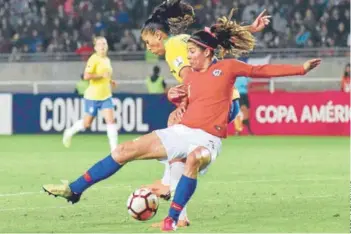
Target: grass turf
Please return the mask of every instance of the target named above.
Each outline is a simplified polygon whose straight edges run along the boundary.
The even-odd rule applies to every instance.
[[[271,232],[308,232],[349,233],[350,217],[350,186],[349,138],[329,137],[233,137],[224,141],[222,152],[205,176],[199,179],[198,188],[189,205],[188,211],[192,226],[185,229],[178,229],[178,232]],[[58,198],[54,199],[41,192],[41,185],[48,183],[59,183],[61,179],[73,180],[98,160],[106,156],[109,150],[106,135],[79,135],[74,138],[72,147],[68,149],[62,148],[60,135],[17,135],[0,137],[1,174],[0,179],[0,232],[80,232],[160,232],[150,227],[152,222],[163,219],[167,213],[168,203],[162,201],[157,216],[148,222],[138,222],[128,216],[126,208],[126,200],[129,194],[140,185],[150,183],[160,178],[163,172],[163,165],[155,161],[131,163],[111,178],[100,183],[85,193],[80,203],[73,206]],[[136,136],[127,135],[119,137],[121,142],[131,139]]]

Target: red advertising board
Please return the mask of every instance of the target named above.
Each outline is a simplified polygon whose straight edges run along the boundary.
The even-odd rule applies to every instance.
[[[339,136],[346,136],[350,135],[350,94],[341,92],[327,91],[325,92],[300,92],[296,93],[292,92],[280,92],[271,94],[264,92],[251,93],[249,96],[250,104],[250,120],[252,129],[255,135],[316,135]]]

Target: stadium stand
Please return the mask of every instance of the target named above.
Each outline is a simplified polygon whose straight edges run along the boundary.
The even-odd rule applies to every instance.
[[[0,37],[0,53],[1,53],[70,52],[82,53],[91,51],[91,40],[93,36],[98,35],[106,36],[112,51],[139,51],[145,49],[139,38],[139,30],[144,20],[161,0],[151,0],[147,1],[135,0],[6,0],[0,0],[0,20],[1,24]],[[250,23],[262,10],[267,9],[268,14],[272,15],[272,24],[261,33],[257,35],[259,48],[284,48],[343,47],[350,46],[350,1],[346,0],[264,0],[188,0],[195,8],[197,19],[191,31],[212,23],[219,16],[227,13],[231,7],[237,8],[236,19],[245,24]],[[144,7],[139,7],[141,2]]]

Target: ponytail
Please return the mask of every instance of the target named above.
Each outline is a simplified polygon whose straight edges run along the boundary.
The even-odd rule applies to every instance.
[[[195,15],[192,6],[186,3],[181,2],[181,0],[166,0],[160,5],[156,7],[154,11],[151,15],[146,21],[142,29],[142,33],[146,31],[153,33],[157,30],[160,30],[167,34],[172,34],[176,35],[181,33],[185,31],[188,27],[190,25],[194,22]]]
[[[227,54],[230,54],[236,57],[238,57],[253,50],[255,46],[255,39],[249,30],[248,26],[242,26],[234,21],[230,21],[234,13],[234,9],[232,9],[228,18],[224,17],[218,19],[216,24],[210,27],[210,32],[214,34],[218,41],[219,51],[219,55],[222,57]]]

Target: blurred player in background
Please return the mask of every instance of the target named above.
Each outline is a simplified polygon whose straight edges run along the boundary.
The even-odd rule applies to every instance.
[[[239,117],[235,119],[236,128],[239,133],[243,130],[241,122],[245,125],[246,125],[250,135],[252,135],[253,134],[250,126],[249,119],[249,111],[250,105],[249,101],[248,92],[249,84],[251,80],[251,78],[243,76],[237,77],[237,78],[235,82],[235,86],[239,92],[240,96],[239,103],[240,101],[240,111],[241,113]]]
[[[180,102],[188,101],[188,106],[180,123],[164,129],[158,130],[140,137],[138,139],[122,143],[109,155],[94,165],[83,175],[70,184],[44,185],[43,189],[50,194],[62,197],[73,203],[78,202],[83,192],[93,185],[111,176],[117,172],[126,164],[135,160],[148,160],[153,159],[162,160],[187,159],[183,174],[178,183],[168,217],[163,220],[162,231],[173,231],[176,227],[180,213],[196,190],[198,173],[205,173],[210,165],[215,160],[221,149],[221,139],[227,136],[228,113],[230,109],[235,79],[239,76],[256,77],[271,77],[301,75],[305,74],[320,64],[320,59],[310,60],[300,66],[288,65],[272,65],[252,66],[233,59],[213,60],[214,50],[219,49],[222,55],[229,53],[236,55],[240,55],[253,49],[255,42],[251,33],[241,26],[225,18],[221,18],[218,23],[207,30],[197,32],[188,41],[188,55],[193,71],[189,71],[185,78],[184,88],[188,94]],[[179,98],[171,99],[179,104]]]
[[[187,73],[191,71],[190,65],[187,56],[187,42],[191,35],[182,34],[194,21],[195,15],[192,7],[188,4],[184,3],[179,0],[166,1],[157,7],[156,7],[152,15],[148,18],[143,27],[141,32],[142,38],[145,43],[148,50],[157,55],[161,56],[165,55],[166,61],[170,68],[172,74],[179,83],[183,83],[183,78]],[[162,180],[156,182],[152,185],[147,186],[157,194],[163,197],[169,197],[169,190],[174,191],[177,184],[184,169],[184,163],[175,160],[171,162],[170,166],[168,162],[165,162],[165,171]],[[265,16],[263,11],[252,25],[243,27],[244,29],[254,33],[262,30],[269,22],[269,16]],[[232,104],[229,115],[229,122],[233,121],[236,116],[239,112],[240,107],[239,102],[239,94],[237,90],[234,90]],[[170,114],[168,125],[171,125],[179,121],[185,109],[183,105]],[[189,224],[186,214],[186,208],[180,218],[179,226],[184,226]],[[156,224],[152,226],[158,226]]]
[[[350,82],[350,63],[348,63],[345,67],[344,72],[341,83],[341,90],[344,92],[350,92],[351,85]]]
[[[94,48],[95,52],[88,60],[84,73],[84,79],[89,81],[89,86],[84,93],[85,105],[85,114],[84,118],[74,123],[73,126],[65,130],[63,136],[63,143],[65,147],[69,147],[71,144],[72,137],[77,133],[90,127],[99,110],[101,110],[107,125],[107,134],[109,141],[111,152],[116,148],[118,141],[118,134],[114,116],[114,107],[112,99],[111,85],[114,89],[116,86],[116,82],[112,80],[112,72],[113,72],[110,60],[107,55],[108,51],[108,45],[106,39],[103,37],[97,37],[94,42]]]

